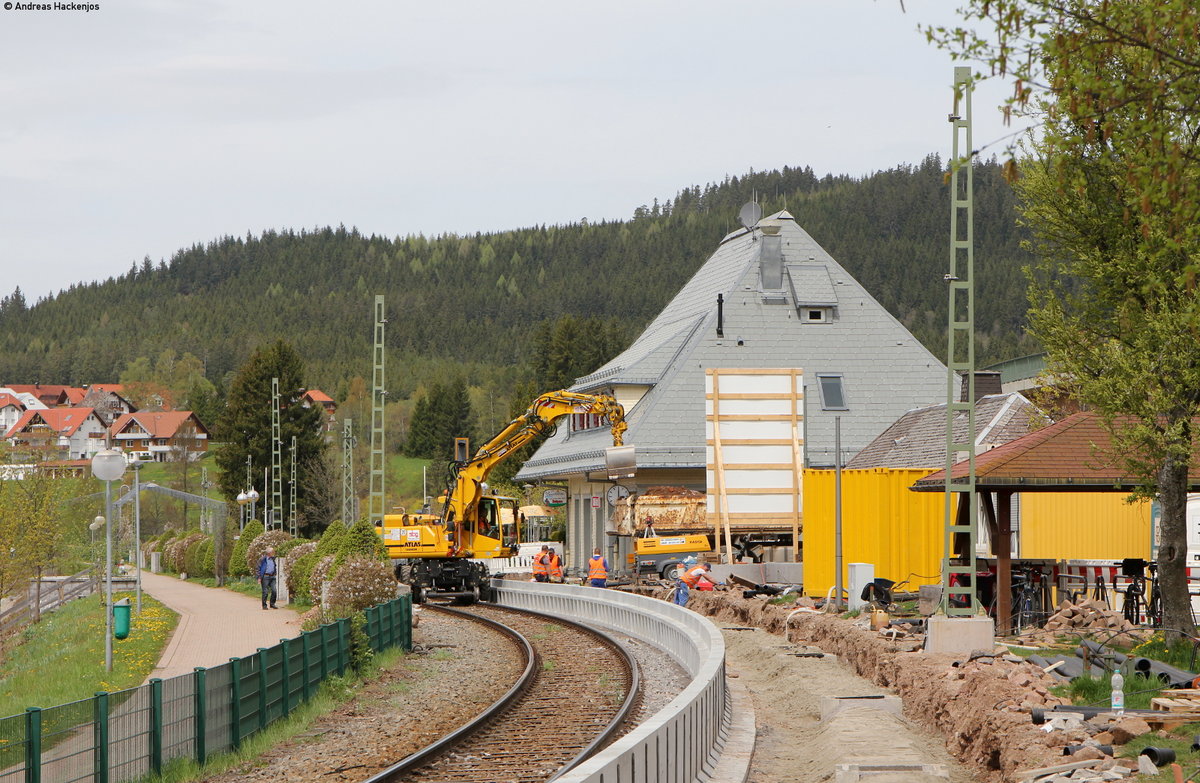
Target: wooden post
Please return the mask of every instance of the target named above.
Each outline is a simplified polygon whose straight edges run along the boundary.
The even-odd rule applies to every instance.
[[[997,522],[997,535],[993,542],[993,548],[997,557],[997,603],[996,618],[998,635],[1007,635],[1011,628],[1011,507],[1012,491],[997,492],[998,517]]]
[[[723,526],[725,549],[725,563],[733,565],[733,553],[731,538],[731,531],[728,516],[728,502],[726,492],[723,460],[719,424],[719,374],[710,370],[712,381],[712,412],[714,467],[714,476],[717,487],[717,496],[716,500],[718,517]]]
[[[792,524],[793,540],[793,562],[801,562],[800,554],[801,550],[800,525],[801,519],[801,494],[803,490],[804,464],[801,449],[802,444],[799,432],[800,424],[803,418],[798,408],[802,403],[802,391],[798,397],[797,378],[797,373],[803,370],[791,369],[791,433],[793,465],[794,474]]]

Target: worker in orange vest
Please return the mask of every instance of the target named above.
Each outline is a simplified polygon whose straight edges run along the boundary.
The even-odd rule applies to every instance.
[[[548,551],[548,565],[549,581],[556,583],[563,583],[563,573],[561,559],[552,546]]]
[[[534,581],[541,582],[547,582],[549,579],[549,568],[548,545],[543,545],[541,551],[533,558],[532,569]]]
[[[684,571],[679,578],[676,586],[675,603],[680,606],[686,606],[689,596],[689,590],[696,587],[702,579],[711,584],[712,580],[708,578],[708,573],[711,568],[710,564],[706,562],[691,567]]]
[[[588,572],[587,577],[589,585],[594,587],[605,588],[608,568],[607,560],[601,555],[601,551],[599,547],[595,547],[592,556],[588,562]]]

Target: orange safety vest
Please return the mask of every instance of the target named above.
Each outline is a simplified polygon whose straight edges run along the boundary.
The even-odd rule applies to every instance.
[[[597,579],[606,580],[607,574],[603,556],[592,556],[589,560],[588,580]]]
[[[701,565],[697,565],[685,572],[681,577],[682,581],[687,584],[689,588],[694,588],[698,583],[701,576],[707,573],[705,568]]]
[[[550,556],[549,575],[553,578],[562,578],[561,557],[556,553]]]
[[[535,575],[545,575],[548,573],[545,558],[545,553],[539,553],[533,558],[532,573]]]

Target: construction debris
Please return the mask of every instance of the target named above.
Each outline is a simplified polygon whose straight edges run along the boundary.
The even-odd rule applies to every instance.
[[[1111,609],[1103,602],[1095,599],[1083,599],[1078,603],[1064,602],[1057,612],[1049,618],[1045,625],[1045,630],[1050,631],[1075,630],[1088,631],[1101,631],[1106,630],[1120,632],[1133,630],[1137,627],[1128,621],[1122,614]]]

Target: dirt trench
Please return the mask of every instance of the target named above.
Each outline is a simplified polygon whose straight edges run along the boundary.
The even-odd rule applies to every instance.
[[[924,653],[912,641],[884,639],[880,634],[830,614],[794,614],[788,626],[788,640],[813,646],[838,656],[854,672],[876,684],[891,689],[903,699],[905,717],[943,736],[950,754],[975,771],[977,781],[1003,783],[1014,771],[1050,765],[1062,760],[1061,746],[1079,739],[1060,731],[1049,737],[1030,722],[1029,708],[1061,703],[1046,692],[1051,683],[1034,665],[988,658],[955,665],[967,656]],[[745,599],[733,591],[709,593],[693,591],[687,607],[729,625],[755,626],[783,637],[785,620],[794,607],[771,606],[761,599]],[[647,592],[663,598],[666,589]]]

